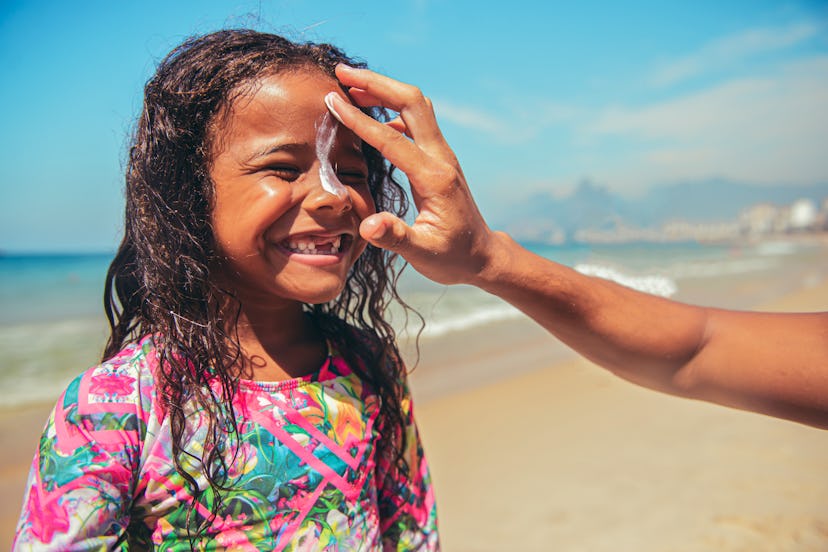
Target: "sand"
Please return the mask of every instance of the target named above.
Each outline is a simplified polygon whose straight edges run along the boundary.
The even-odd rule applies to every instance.
[[[484,327],[446,339],[424,342],[420,363],[411,378],[419,423],[437,494],[443,547],[448,552],[483,551],[634,551],[641,552],[730,551],[828,551],[828,433],[806,426],[690,400],[674,398],[634,386],[581,359],[529,321],[517,321],[504,326]],[[26,474],[41,428],[52,405],[39,405],[0,414],[0,494],[0,550],[10,541],[20,507]],[[822,282],[760,307],[764,310],[828,310],[828,282]]]
[[[795,423],[656,393],[625,382],[580,358],[418,404],[417,415],[437,494],[444,551],[614,551],[661,552],[710,551],[828,551],[828,433]],[[795,292],[775,302],[760,306],[761,310],[790,311],[828,310],[828,282]],[[533,357],[531,351],[521,350],[521,358]]]
[[[13,411],[5,410],[0,412],[0,475],[0,528],[0,551],[9,548],[20,512],[26,478],[40,436],[53,405],[42,404],[17,409]]]

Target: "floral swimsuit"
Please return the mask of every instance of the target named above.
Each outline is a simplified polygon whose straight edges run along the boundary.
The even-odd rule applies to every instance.
[[[129,346],[112,359],[85,372],[69,385],[49,419],[33,462],[14,550],[191,550],[190,536],[195,550],[435,550],[439,548],[434,498],[428,470],[417,431],[408,394],[403,401],[407,435],[405,456],[408,470],[389,470],[390,462],[376,456],[379,398],[334,350],[315,375],[276,383],[242,381],[233,401],[241,443],[228,470],[232,488],[222,492],[222,508],[206,529],[196,536],[188,531],[188,518],[209,519],[211,495],[208,489],[192,513],[190,488],[172,461],[170,424],[153,375],[159,364],[150,337]],[[209,487],[198,465],[206,432],[203,413],[189,409],[184,443],[194,459],[184,465],[203,490]]]

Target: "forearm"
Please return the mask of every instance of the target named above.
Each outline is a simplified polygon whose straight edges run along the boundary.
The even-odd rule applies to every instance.
[[[606,280],[583,275],[567,267],[540,257],[526,250],[505,234],[497,233],[493,237],[489,262],[471,283],[513,304],[579,353],[623,376],[654,387],[672,386],[671,381],[679,369],[684,366],[698,349],[703,339],[706,314],[704,310],[635,291]]]
[[[828,313],[772,313],[731,311],[719,309],[708,309],[705,344],[684,369],[687,380],[686,386],[693,390],[694,395],[707,400],[792,420],[828,429]]]
[[[686,396],[787,418],[822,427],[828,427],[828,332],[827,314],[781,315],[729,311],[692,306],[638,292],[607,281],[582,275],[566,267],[539,257],[521,247],[504,234],[496,234],[491,238],[489,263],[471,282],[514,305],[579,353],[630,381],[676,395]]]

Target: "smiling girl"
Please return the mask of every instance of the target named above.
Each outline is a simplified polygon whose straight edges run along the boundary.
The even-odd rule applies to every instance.
[[[379,210],[404,215],[408,204],[380,154],[330,118],[324,97],[332,93],[347,102],[348,90],[335,79],[336,64],[354,64],[332,45],[294,44],[278,36],[249,31],[224,31],[186,41],[164,59],[145,89],[145,102],[130,149],[127,170],[125,236],[108,272],[105,305],[112,329],[102,363],[76,378],[61,397],[44,431],[33,464],[15,543],[17,549],[59,550],[116,549],[354,550],[437,549],[436,508],[392,327],[382,318],[389,301],[397,299],[393,258],[360,238],[359,223]],[[365,110],[383,121],[381,110]]]

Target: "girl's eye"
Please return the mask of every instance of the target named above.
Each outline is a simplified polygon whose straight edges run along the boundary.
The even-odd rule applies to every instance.
[[[351,186],[360,186],[367,185],[368,181],[368,177],[366,173],[360,170],[338,170],[336,174],[340,181],[344,184]]]
[[[287,166],[283,166],[275,166],[269,167],[269,172],[275,176],[283,180],[291,182],[297,180],[300,174],[300,170],[295,167]]]

